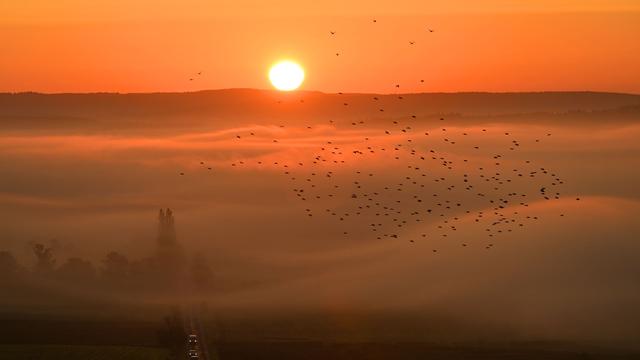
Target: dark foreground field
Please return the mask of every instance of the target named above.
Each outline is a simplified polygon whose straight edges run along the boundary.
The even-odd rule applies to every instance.
[[[535,359],[566,360],[573,359],[640,359],[640,351],[624,346],[603,346],[581,343],[506,341],[470,341],[465,342],[372,340],[366,339],[355,340],[342,330],[320,331],[317,318],[310,317],[307,323],[301,321],[283,326],[273,323],[250,323],[237,322],[231,326],[222,321],[208,327],[207,338],[212,360],[222,359],[243,360],[333,359],[337,360],[418,359],[520,359],[524,360]],[[161,322],[130,320],[109,320],[63,319],[44,316],[0,319],[0,360],[106,360],[111,359],[134,360],[162,360],[173,359],[169,350],[161,341],[159,334],[163,327]],[[303,336],[313,334],[325,340],[305,340]]]
[[[305,359],[309,360],[322,359],[346,360],[419,359],[447,360],[452,359],[482,359],[527,360],[531,359],[566,360],[608,359],[623,360],[640,359],[640,354],[628,351],[614,351],[598,349],[580,350],[562,348],[550,349],[542,345],[535,346],[522,344],[499,347],[448,346],[416,343],[383,344],[379,343],[361,343],[355,344],[341,343],[291,342],[229,343],[217,344],[217,351],[220,359],[235,359],[272,360]],[[121,346],[53,345],[0,345],[0,360],[63,360],[108,360],[112,359],[133,360],[162,360],[169,359],[168,351],[158,348]]]
[[[238,343],[220,344],[219,351],[220,359],[251,359],[255,360],[288,359],[329,359],[340,360],[345,359],[372,360],[393,359],[397,360],[412,359],[446,360],[453,359],[496,359],[513,360],[544,359],[548,360],[591,359],[640,359],[640,353],[594,349],[580,351],[547,344],[532,345],[528,344],[510,345],[502,347],[494,347],[448,346],[418,343],[398,343],[394,344],[372,343],[359,343],[355,344],[337,343],[323,343],[303,342],[299,343],[285,342],[266,342],[264,343]]]
[[[168,358],[169,351],[159,342],[158,332],[162,329],[160,322],[112,320],[97,318],[91,320],[74,318],[62,318],[43,315],[15,316],[0,318],[0,360],[108,360],[112,359],[125,360],[164,360]]]
[[[144,347],[116,346],[97,346],[75,345],[0,345],[0,360],[97,360],[109,360],[113,359],[124,360],[162,360],[167,359],[167,353],[164,349]]]

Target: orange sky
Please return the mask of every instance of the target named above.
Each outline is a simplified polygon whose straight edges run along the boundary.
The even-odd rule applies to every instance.
[[[139,92],[160,91],[186,91],[214,88],[246,87],[269,88],[267,73],[269,65],[280,58],[293,58],[308,70],[303,89],[327,91],[393,92],[395,83],[401,84],[401,91],[494,91],[563,90],[590,90],[640,93],[640,2],[632,0],[503,1],[391,1],[383,2],[330,0],[309,2],[281,0],[267,2],[194,0],[175,2],[140,0],[129,1],[25,0],[0,3],[0,91],[86,92],[99,91]],[[188,80],[199,70],[204,74],[193,82]],[[329,35],[330,29],[337,32],[335,38]],[[435,33],[426,32],[427,27],[435,28]]]

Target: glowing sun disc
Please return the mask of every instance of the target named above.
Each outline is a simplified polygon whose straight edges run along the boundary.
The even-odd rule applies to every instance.
[[[283,91],[291,91],[297,89],[302,83],[305,76],[303,68],[295,62],[289,61],[281,61],[271,67],[269,74],[269,78],[273,86],[277,89]]]

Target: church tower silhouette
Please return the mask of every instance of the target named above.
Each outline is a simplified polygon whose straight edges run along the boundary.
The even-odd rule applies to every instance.
[[[175,225],[175,221],[172,210],[168,208],[166,210],[160,209],[158,218],[157,249],[157,259],[160,265],[168,275],[174,274],[175,275],[179,273],[184,268],[184,255],[183,250],[177,240]]]
[[[158,226],[157,243],[158,249],[161,253],[165,249],[170,250],[178,245],[176,237],[175,224],[173,213],[171,209],[167,208],[166,212],[162,209],[159,210],[159,219]]]

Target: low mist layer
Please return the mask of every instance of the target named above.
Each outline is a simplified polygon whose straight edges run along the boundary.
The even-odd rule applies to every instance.
[[[244,317],[296,316],[307,313],[332,314],[336,320],[325,332],[349,339],[357,332],[361,337],[443,341],[481,338],[613,342],[632,342],[640,331],[639,225],[640,137],[640,96],[590,93],[512,94],[332,95],[316,93],[282,94],[237,90],[210,93],[139,95],[1,95],[0,169],[1,264],[5,269],[3,280],[16,291],[3,298],[4,308],[22,311],[57,311],[59,303],[168,304],[193,298],[206,303],[223,322]],[[184,271],[190,286],[175,286],[171,267]],[[375,315],[386,320],[346,322]]]

